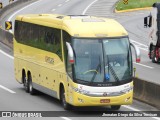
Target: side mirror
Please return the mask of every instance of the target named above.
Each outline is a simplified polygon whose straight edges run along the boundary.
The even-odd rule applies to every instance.
[[[74,55],[73,50],[70,44],[71,43],[66,42],[66,44],[68,52],[68,59],[70,64],[74,64]]]
[[[152,27],[152,16],[150,15],[144,18],[144,27],[148,28],[146,27]]]
[[[132,43],[129,44],[134,48],[136,56],[136,63],[140,63],[141,60],[140,57],[141,54],[139,48],[135,45]]]
[[[147,27],[148,25],[148,17],[145,17],[144,20],[144,27]]]

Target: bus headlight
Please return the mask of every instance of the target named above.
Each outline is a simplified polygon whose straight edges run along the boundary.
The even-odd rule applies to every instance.
[[[133,90],[133,87],[130,87],[121,91],[120,92],[124,94],[128,93]]]
[[[86,95],[89,94],[89,91],[84,90],[73,87],[72,88],[73,90],[78,93]]]

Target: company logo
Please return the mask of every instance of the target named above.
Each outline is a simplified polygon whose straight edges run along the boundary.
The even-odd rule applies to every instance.
[[[2,112],[2,117],[12,117],[11,114],[11,112]]]
[[[52,64],[54,64],[54,58],[53,58],[46,56],[45,57],[45,62]]]
[[[103,96],[107,96],[108,95],[106,91],[105,93],[104,91]]]

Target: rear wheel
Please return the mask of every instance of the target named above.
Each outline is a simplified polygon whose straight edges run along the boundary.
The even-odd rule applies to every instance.
[[[22,73],[22,82],[24,87],[25,87],[26,75],[25,73]]]
[[[66,102],[65,92],[64,88],[61,88],[61,94],[60,92],[61,97],[61,101],[63,106],[65,110],[70,110],[71,109],[71,105]]]
[[[111,110],[119,110],[121,106],[122,105],[112,105],[111,108]]]
[[[24,84],[25,90],[28,94],[29,92],[29,83],[26,77],[24,79]]]
[[[35,94],[36,92],[37,91],[33,88],[32,79],[31,75],[28,76],[29,86],[29,91],[31,95]]]

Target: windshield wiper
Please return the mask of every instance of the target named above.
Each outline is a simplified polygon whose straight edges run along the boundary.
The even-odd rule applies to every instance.
[[[119,79],[113,68],[110,64],[108,64],[109,70],[110,68],[111,73],[116,80],[119,81]],[[109,72],[109,71],[108,70],[108,72]]]
[[[111,73],[116,81],[119,81],[119,79],[113,68],[110,64],[109,62],[109,58],[107,54],[107,59],[108,69],[108,73],[109,75],[109,71],[110,69]]]
[[[99,63],[96,68],[96,70],[97,72],[100,67],[100,73],[101,71],[101,66],[100,55],[99,58]],[[96,72],[95,72],[90,82],[90,84],[94,82],[95,78],[98,73]]]

